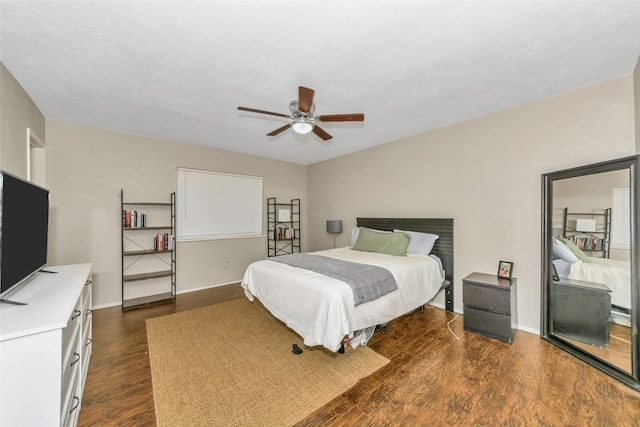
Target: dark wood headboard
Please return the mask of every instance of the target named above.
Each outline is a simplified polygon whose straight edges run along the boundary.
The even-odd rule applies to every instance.
[[[454,222],[453,218],[357,218],[357,226],[387,231],[398,229],[435,234],[440,236],[432,249],[431,253],[439,257],[443,263],[445,271],[445,278],[449,283],[445,290],[445,302],[446,310],[450,311],[454,311],[454,295],[453,291],[454,287]]]

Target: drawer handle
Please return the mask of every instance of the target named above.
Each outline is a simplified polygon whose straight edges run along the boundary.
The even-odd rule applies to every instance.
[[[80,361],[80,354],[76,352],[73,353],[73,354],[75,358],[77,359],[70,363],[70,366],[73,366]]]
[[[82,312],[79,310],[75,309],[74,312],[73,317],[72,315],[72,320],[74,320],[78,318],[80,315],[81,317]]]
[[[93,310],[88,308],[86,311],[85,317],[86,316],[91,316],[92,312],[92,311]]]
[[[87,338],[87,343],[86,341],[85,347],[86,347],[92,344],[92,338]]]
[[[80,402],[80,401],[79,397],[75,396],[74,395],[72,399],[75,403],[74,404],[69,411],[69,414],[73,413],[74,411],[78,409]]]
[[[92,284],[92,280],[88,279],[90,280],[88,280],[85,282],[85,286],[91,285]]]

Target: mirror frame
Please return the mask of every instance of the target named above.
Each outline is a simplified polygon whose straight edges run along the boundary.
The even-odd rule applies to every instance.
[[[639,217],[638,208],[638,192],[640,188],[640,154],[627,157],[559,171],[542,175],[542,253],[541,279],[542,283],[541,308],[541,337],[571,354],[611,376],[640,391],[640,343],[638,333],[640,326],[640,283],[638,262],[640,243],[640,238],[638,230]],[[551,328],[549,307],[552,278],[551,260],[552,252],[553,186],[554,181],[613,171],[628,170],[630,175],[631,243],[630,247],[631,281],[631,373],[625,371],[564,340],[553,334]]]

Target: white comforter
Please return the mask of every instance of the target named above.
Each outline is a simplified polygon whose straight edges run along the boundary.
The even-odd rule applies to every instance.
[[[573,279],[605,284],[611,289],[611,303],[620,307],[626,308],[630,308],[631,301],[630,286],[631,280],[630,269],[630,265],[628,261],[624,261],[601,258],[590,258],[591,262],[587,263],[580,261],[572,263],[568,278]]]
[[[337,351],[344,337],[350,333],[374,325],[385,323],[410,311],[431,300],[439,290],[444,279],[438,263],[430,257],[410,254],[404,257],[357,251],[344,247],[313,253],[319,255],[337,258],[349,261],[380,266],[389,270],[397,281],[398,289],[373,301],[356,306],[351,288],[344,282],[318,273],[267,260],[254,262],[246,270],[242,282],[245,293],[252,302],[255,296],[275,316],[300,335],[307,346],[321,345],[332,351]]]

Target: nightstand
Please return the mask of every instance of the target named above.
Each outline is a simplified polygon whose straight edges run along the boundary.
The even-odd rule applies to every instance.
[[[609,341],[610,333],[611,289],[604,284],[570,279],[562,279],[551,283],[551,304],[550,309],[551,315],[552,333],[604,348]]]
[[[472,273],[463,279],[464,329],[512,344],[517,330],[517,278],[502,279],[494,275],[479,273]]]

